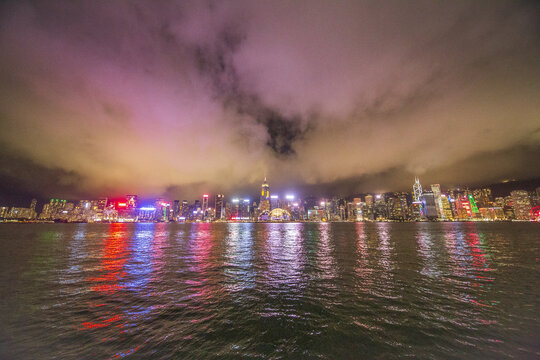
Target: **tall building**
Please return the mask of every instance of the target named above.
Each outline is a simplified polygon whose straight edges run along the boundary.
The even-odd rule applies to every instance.
[[[480,213],[477,205],[473,195],[472,194],[468,194],[468,197],[471,208],[473,218],[474,217],[478,217],[476,216]]]
[[[181,209],[181,215],[179,220],[189,220],[190,218],[190,208],[189,203],[187,200],[183,200],[182,202]]]
[[[251,200],[247,199],[233,198],[232,201],[231,212],[230,219],[240,221],[251,220],[250,201]]]
[[[136,195],[126,195],[126,209],[132,210],[137,208],[138,206],[138,196]]]
[[[437,212],[438,218],[443,219],[444,219],[443,204],[442,205],[441,192],[440,185],[438,184],[432,184],[431,187],[433,193]]]
[[[424,191],[422,197],[422,203],[424,212],[424,216],[429,219],[436,219],[438,216],[438,214],[435,200],[434,193],[430,191]]]
[[[512,199],[512,203],[516,220],[531,220],[531,210],[532,208],[529,196],[527,191],[523,190],[515,190],[510,193]]]
[[[473,190],[473,196],[475,200],[476,204],[479,208],[489,207],[491,205],[492,201],[491,193],[491,189],[487,188],[482,188],[484,189],[479,189]]]
[[[388,219],[388,208],[385,200],[385,196],[382,194],[377,194],[375,197],[375,202],[373,207],[374,217],[375,220],[384,220]]]
[[[31,202],[30,209],[34,212],[36,211],[37,199],[36,200],[35,198],[31,200]]]
[[[270,208],[273,209],[279,208],[280,206],[279,196],[277,195],[271,195],[270,198]]]
[[[202,206],[201,211],[202,209],[202,215],[203,219],[206,219],[208,214],[206,213],[208,212],[209,196],[208,194],[204,194],[203,197]]]
[[[453,220],[453,215],[449,199],[448,198],[445,194],[441,194],[440,198],[441,200],[443,219],[448,220]]]
[[[413,185],[413,202],[411,208],[411,217],[415,220],[420,220],[424,217],[425,213],[423,209],[423,201],[422,196],[423,194],[421,185],[418,177],[415,177],[415,181]]]
[[[264,211],[269,211],[270,209],[270,200],[269,185],[267,182],[266,176],[263,183],[261,187],[261,193],[259,205],[259,209],[261,212]]]
[[[173,203],[173,209],[172,207],[173,217],[174,221],[176,221],[180,214],[180,200],[174,200]]]
[[[422,202],[422,187],[419,181],[419,177],[415,177],[415,183],[413,184],[414,202]]]
[[[400,221],[404,221],[406,218],[406,208],[404,208],[404,204],[401,197],[396,196],[394,195],[389,198],[387,203],[388,205],[389,219],[394,220]]]
[[[215,197],[215,219],[218,220],[223,219],[224,215],[224,195],[222,194],[217,194]]]
[[[374,220],[373,203],[373,196],[368,194],[368,195],[365,196],[366,211],[364,211],[364,219],[370,220]]]
[[[355,198],[353,199],[354,215],[355,219],[353,220],[359,221],[363,221],[363,219],[362,202],[360,198]]]

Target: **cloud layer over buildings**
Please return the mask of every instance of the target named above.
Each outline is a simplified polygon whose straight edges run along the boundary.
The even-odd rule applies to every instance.
[[[504,1],[410,2],[397,1],[335,2],[217,1],[17,2],[1,4],[0,23],[0,175],[23,189],[72,195],[128,192],[149,195],[186,193],[208,190],[230,191],[258,185],[265,173],[277,187],[299,187],[340,191],[398,190],[408,186],[415,174],[441,184],[494,182],[506,178],[540,177],[537,161],[540,150],[540,51],[539,6],[533,2]]]

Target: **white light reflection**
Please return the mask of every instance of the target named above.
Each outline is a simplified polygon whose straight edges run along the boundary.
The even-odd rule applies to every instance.
[[[416,223],[418,228],[415,235],[417,242],[417,250],[419,257],[422,259],[423,267],[420,274],[431,277],[439,277],[443,272],[437,265],[437,251],[434,244],[433,233],[436,231],[433,227],[434,224],[428,223]]]
[[[268,265],[268,270],[267,279],[269,284],[279,287],[283,284],[294,287],[302,287],[302,270],[304,262],[303,256],[301,228],[304,225],[300,223],[267,223],[268,232],[266,241],[268,245],[267,248],[266,261]]]
[[[329,280],[335,279],[337,275],[336,263],[333,254],[334,250],[334,246],[331,241],[330,232],[332,224],[326,222],[322,222],[318,224],[318,228],[320,236],[318,244],[317,253],[317,267],[319,271],[318,277],[322,279]]]
[[[236,292],[255,287],[255,279],[256,273],[253,264],[253,223],[227,223],[229,234],[226,240],[225,261],[224,271],[226,279],[225,284],[225,288],[229,291]]]
[[[366,228],[368,225],[358,221],[355,225],[357,237],[356,241],[356,245],[357,259],[355,265],[355,274],[358,278],[357,285],[362,290],[367,291],[369,287],[373,284],[373,275],[372,277],[373,269],[369,266],[368,255],[369,257],[368,250]]]

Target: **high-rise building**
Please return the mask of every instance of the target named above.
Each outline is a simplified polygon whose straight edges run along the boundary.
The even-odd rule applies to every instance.
[[[421,185],[418,177],[415,177],[415,183],[413,184],[414,202],[422,202],[422,187]]]
[[[31,202],[30,209],[34,212],[36,211],[37,199],[36,200],[35,198],[31,200]]]
[[[208,194],[204,194],[203,197],[201,211],[202,209],[202,215],[203,219],[206,219],[208,214],[207,215],[209,200],[209,196]]]
[[[190,208],[189,203],[187,200],[183,200],[182,202],[181,209],[181,215],[179,218],[179,220],[185,221],[190,219]]]
[[[479,189],[473,190],[473,196],[478,207],[479,208],[490,207],[492,203],[491,190],[492,189],[486,188],[481,188],[483,189]]]
[[[468,197],[471,209],[472,215],[472,217],[478,217],[479,213],[480,213],[474,197],[472,194],[468,194]]]
[[[354,214],[353,214],[355,218],[354,220],[357,221],[362,221],[364,220],[363,215],[362,206],[363,204],[360,198],[354,198],[353,201],[354,210]]]
[[[373,203],[373,196],[368,194],[368,195],[365,196],[365,205],[366,203],[364,214],[364,219],[370,220],[374,220]]]
[[[280,207],[279,195],[271,195],[270,198],[270,209],[275,209]]]
[[[531,220],[531,210],[532,208],[529,196],[527,191],[523,190],[515,190],[510,193],[512,200],[512,204],[514,211],[516,220]]]
[[[261,187],[261,193],[259,205],[259,209],[261,212],[264,211],[269,211],[270,209],[270,200],[269,185],[267,182],[266,176],[263,183]]]
[[[424,191],[422,197],[422,202],[424,214],[425,217],[429,219],[436,219],[438,216],[437,208],[435,200],[434,193],[431,191]]]
[[[453,215],[449,199],[448,198],[445,194],[441,194],[440,197],[442,208],[442,213],[443,217],[441,217],[445,220],[453,220]]]
[[[388,219],[388,208],[385,200],[385,196],[382,194],[377,194],[375,197],[375,202],[373,207],[374,217],[375,220],[384,220]]]
[[[404,221],[406,218],[406,208],[404,208],[404,203],[401,198],[401,197],[394,195],[389,198],[387,202],[388,205],[389,219],[394,220],[400,221]],[[406,201],[405,204],[406,206]]]
[[[180,200],[174,200],[173,202],[173,206],[172,210],[173,214],[172,213],[174,221],[176,221],[180,214]]]
[[[218,220],[223,219],[224,215],[224,195],[222,194],[217,194],[215,197],[215,219]]]
[[[432,184],[431,187],[434,197],[438,218],[443,219],[444,219],[443,204],[442,205],[441,192],[440,185],[438,184]]]

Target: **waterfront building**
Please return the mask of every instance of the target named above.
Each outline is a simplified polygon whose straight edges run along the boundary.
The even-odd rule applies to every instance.
[[[373,203],[373,196],[368,194],[368,195],[365,196],[365,204],[366,204],[365,209],[366,210],[362,212],[365,214],[364,219],[370,220],[374,220]]]
[[[441,196],[441,192],[440,185],[438,184],[432,184],[431,187],[434,197],[435,204],[437,213],[437,217],[440,219],[444,219],[443,205],[442,203]]]
[[[375,201],[373,207],[374,219],[379,221],[383,221],[388,219],[388,209],[387,205],[385,201],[385,196],[382,194],[377,194],[375,197]]]
[[[399,221],[404,221],[406,218],[406,210],[403,206],[403,204],[402,199],[397,196],[391,196],[388,200],[387,204],[388,204],[389,219]]]
[[[202,204],[201,208],[202,214],[202,220],[206,220],[208,217],[208,213],[209,201],[209,196],[208,194],[204,194],[202,200]]]
[[[423,213],[426,218],[430,220],[437,219],[439,215],[438,214],[437,207],[434,194],[432,191],[424,191],[422,195],[422,201]]]
[[[173,202],[172,213],[173,219],[176,221],[180,215],[180,211],[181,207],[180,204],[180,200],[174,200]]]
[[[512,199],[512,203],[516,220],[531,220],[531,210],[532,208],[529,196],[527,191],[523,190],[515,190],[510,193]]]
[[[224,215],[224,195],[222,194],[217,194],[215,197],[215,219],[218,220],[219,220],[223,219]]]
[[[422,202],[422,194],[423,194],[421,185],[418,177],[415,177],[415,181],[413,185],[413,201],[418,203]]]
[[[487,188],[483,188],[481,189],[477,189],[473,190],[472,194],[478,208],[485,208],[490,207],[492,203],[491,190],[492,189]]]
[[[270,209],[280,208],[280,203],[279,196],[275,194],[270,196]]]
[[[261,212],[265,211],[269,211],[271,207],[270,204],[270,198],[269,185],[267,182],[266,176],[261,187],[261,193],[259,205],[259,209]]]
[[[451,205],[449,199],[445,194],[441,194],[440,197],[441,202],[443,219],[446,220],[453,220],[453,215]]]

